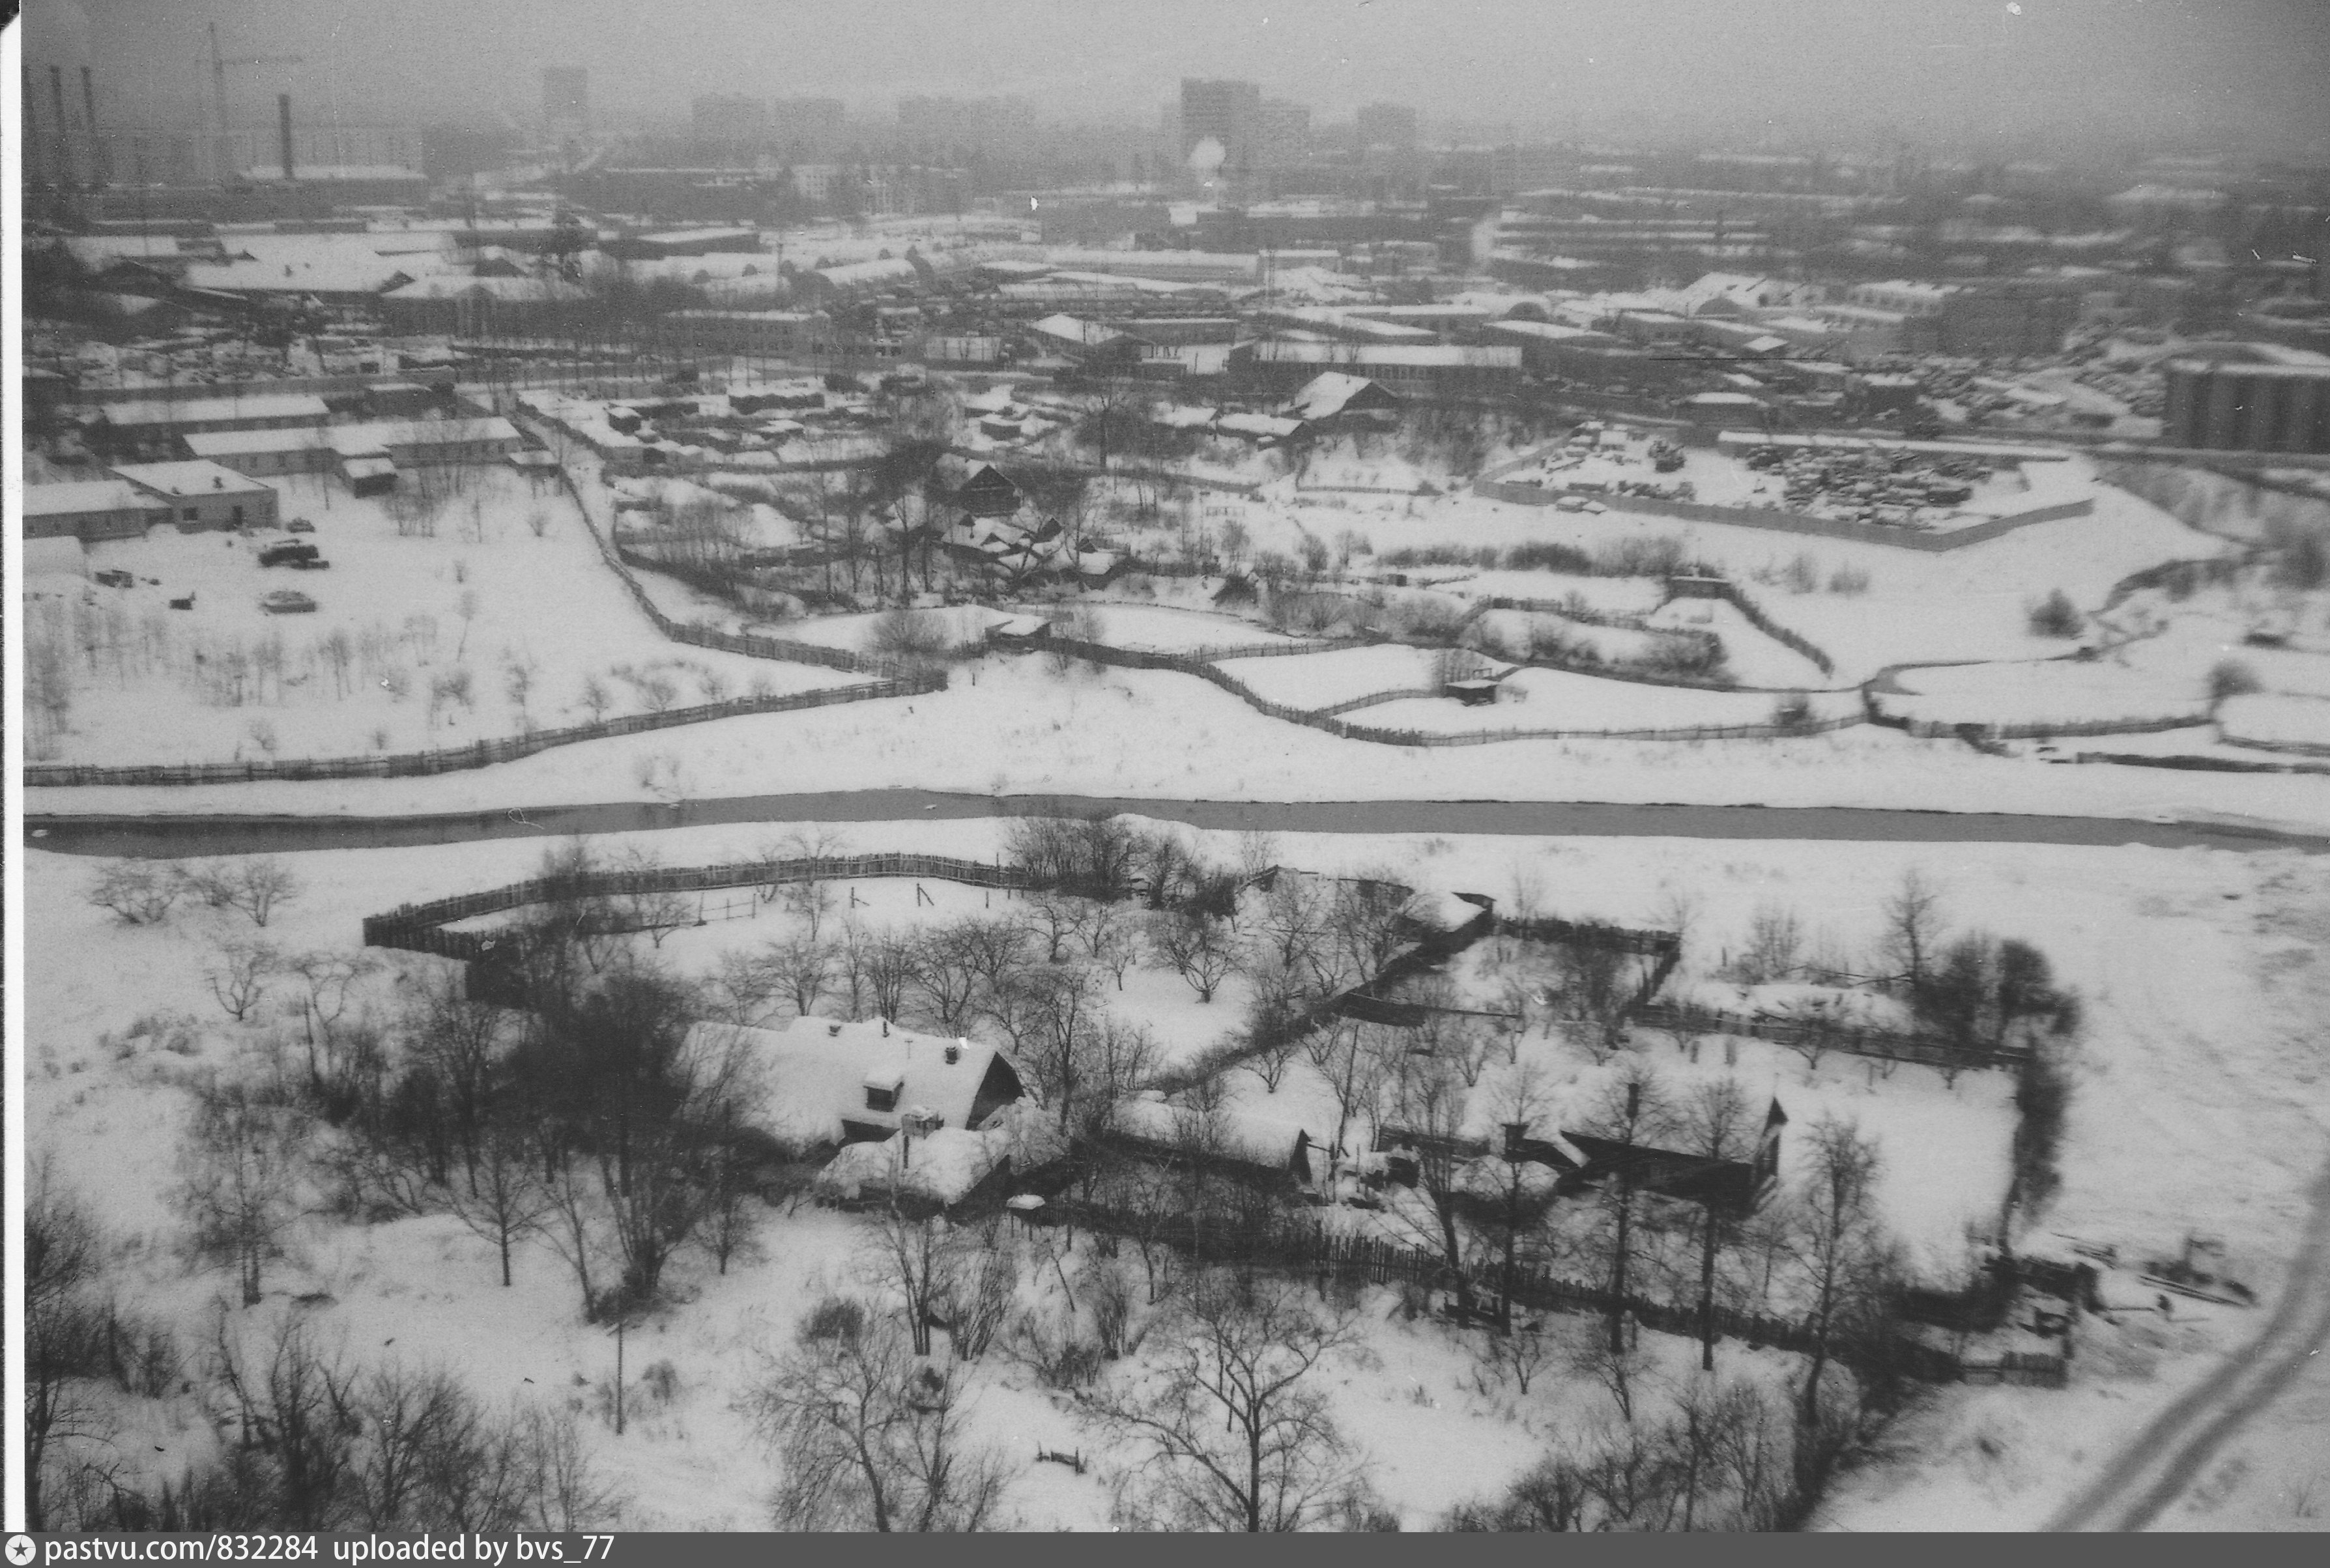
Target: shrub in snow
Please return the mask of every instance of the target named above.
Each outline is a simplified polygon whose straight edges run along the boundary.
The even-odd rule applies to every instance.
[[[2056,589],[2042,601],[2029,611],[2028,627],[2033,635],[2063,638],[2077,638],[2084,624],[2084,619],[2061,589]]]
[[[112,862],[101,869],[88,895],[90,903],[112,911],[126,924],[156,923],[166,917],[183,888],[176,870],[144,861],[124,860]]]
[[[2261,684],[2253,668],[2242,661],[2227,659],[2217,663],[2209,672],[2208,687],[2211,703],[2221,703],[2231,697],[2255,694],[2261,690]]]

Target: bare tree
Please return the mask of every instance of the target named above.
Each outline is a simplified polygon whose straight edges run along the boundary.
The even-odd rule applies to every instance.
[[[782,1469],[772,1509],[778,1526],[794,1530],[976,1531],[995,1525],[1007,1472],[998,1456],[970,1442],[961,1385],[953,1370],[919,1361],[901,1324],[854,1300],[829,1300],[807,1318],[795,1345],[741,1403]]]
[[[1747,1099],[1737,1079],[1729,1075],[1699,1082],[1685,1096],[1679,1119],[1683,1150],[1711,1162],[1738,1163],[1750,1153],[1754,1129]],[[1722,1247],[1734,1232],[1742,1211],[1729,1208],[1722,1198],[1711,1192],[1701,1203],[1700,1218],[1700,1243],[1699,1299],[1702,1371],[1715,1370],[1714,1312],[1718,1263]],[[1743,1204],[1753,1204],[1754,1194],[1742,1194]]]
[[[1896,891],[1885,901],[1883,949],[1889,960],[1898,966],[1900,977],[1914,996],[1926,987],[1928,962],[1942,940],[1939,893],[1920,868],[1913,867],[1905,871]]]
[[[1162,1523],[1186,1527],[1255,1532],[1299,1531],[1321,1521],[1352,1493],[1362,1478],[1359,1464],[1332,1421],[1313,1374],[1357,1343],[1350,1318],[1318,1312],[1296,1286],[1265,1277],[1221,1274],[1203,1277],[1178,1299],[1163,1346],[1140,1370],[1094,1395],[1085,1407],[1096,1427],[1141,1449]]]
[[[791,1003],[797,1015],[807,1015],[814,1012],[832,977],[834,964],[832,948],[811,936],[800,935],[770,941],[762,949],[757,961],[768,979],[772,994],[781,996]]]
[[[302,891],[302,882],[285,863],[272,856],[245,860],[233,882],[228,902],[249,917],[257,927],[265,928],[278,904],[297,898]]]
[[[302,1119],[287,1108],[264,1102],[241,1085],[211,1086],[201,1094],[181,1150],[178,1204],[191,1223],[191,1245],[199,1259],[234,1273],[245,1308],[261,1301],[264,1267],[283,1254],[285,1238],[298,1210],[298,1171],[306,1129]]]
[[[88,896],[90,903],[111,911],[126,924],[152,924],[165,919],[185,885],[173,868],[155,862],[126,859],[106,863],[93,882]]]
[[[1672,1129],[1672,1113],[1657,1071],[1637,1058],[1629,1058],[1589,1111],[1580,1129],[1618,1144],[1624,1149],[1603,1181],[1603,1229],[1599,1239],[1606,1256],[1605,1285],[1610,1299],[1606,1320],[1607,1342],[1615,1352],[1625,1341],[1626,1299],[1634,1283],[1634,1266],[1640,1243],[1636,1232],[1638,1185],[1634,1150],[1651,1145]]]
[[[515,1242],[537,1231],[550,1214],[551,1200],[539,1177],[533,1148],[526,1131],[512,1119],[497,1118],[483,1129],[466,1183],[455,1184],[448,1195],[451,1211],[472,1233],[497,1249],[503,1287],[512,1286],[512,1252]]]
[[[1883,1299],[1892,1264],[1890,1245],[1883,1233],[1874,1190],[1881,1164],[1877,1146],[1850,1123],[1826,1116],[1810,1129],[1807,1169],[1795,1209],[1789,1252],[1807,1297],[1807,1320],[1814,1339],[1802,1394],[1802,1419],[1806,1429],[1819,1424],[1822,1380],[1837,1346],[1861,1333]]]
[[[203,974],[220,1007],[237,1022],[242,1022],[258,1006],[266,994],[269,980],[280,968],[280,956],[271,945],[263,942],[230,939],[220,943]]]
[[[23,1398],[25,1527],[35,1531],[52,1528],[46,1504],[52,1465],[69,1481],[77,1467],[91,1462],[74,1452],[82,1443],[109,1441],[112,1430],[99,1403],[89,1396],[86,1383],[103,1365],[101,1312],[90,1298],[102,1267],[103,1241],[97,1222],[80,1202],[55,1184],[45,1159],[36,1167],[24,1212],[24,1393]]]
[[[1196,992],[1201,1003],[1210,1003],[1224,980],[1238,967],[1237,947],[1223,922],[1213,917],[1194,913],[1162,913],[1151,920],[1149,930],[1151,947]]]

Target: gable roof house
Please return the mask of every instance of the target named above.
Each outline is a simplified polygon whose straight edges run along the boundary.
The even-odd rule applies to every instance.
[[[1397,395],[1373,379],[1343,372],[1331,371],[1322,373],[1303,384],[1283,406],[1283,415],[1315,428],[1325,428],[1361,414],[1396,414],[1401,402]]]
[[[948,502],[975,517],[1008,517],[1018,512],[1023,497],[1018,486],[992,465],[948,452],[936,460],[932,473]]]
[[[1027,1097],[1023,1079],[1010,1060],[993,1046],[966,1038],[933,1035],[896,1026],[881,1018],[859,1023],[803,1015],[773,1030],[702,1022],[690,1026],[688,1045],[715,1052],[740,1045],[753,1060],[763,1091],[762,1129],[781,1140],[803,1145],[877,1142],[889,1138],[911,1118],[920,1130],[983,1131],[998,1124],[1005,1110]]]

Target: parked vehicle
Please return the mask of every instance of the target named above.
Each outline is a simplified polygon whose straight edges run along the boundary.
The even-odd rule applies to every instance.
[[[95,581],[101,585],[125,589],[132,586],[135,580],[132,573],[125,570],[108,569],[97,571],[94,575]]]
[[[293,518],[287,524],[287,532],[296,534],[315,532],[315,524],[305,518]]]
[[[315,612],[317,609],[317,602],[310,597],[296,590],[278,590],[263,595],[259,603],[265,613],[274,614]]]
[[[286,541],[263,547],[257,558],[261,568],[285,564],[305,565],[320,559],[320,551],[315,543],[302,541]]]

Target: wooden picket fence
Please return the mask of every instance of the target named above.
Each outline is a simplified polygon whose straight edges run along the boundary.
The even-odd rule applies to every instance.
[[[1255,1222],[1227,1214],[1192,1223],[1184,1216],[1165,1221],[1103,1204],[1076,1202],[1057,1204],[1075,1224],[1120,1237],[1147,1236],[1200,1263],[1264,1266],[1370,1284],[1416,1283],[1451,1285],[1455,1282],[1444,1254],[1376,1237],[1329,1231],[1321,1223],[1274,1218]],[[1620,1297],[1599,1286],[1560,1275],[1543,1264],[1520,1264],[1513,1274],[1511,1298],[1515,1305],[1539,1310],[1599,1315],[1621,1308],[1647,1328],[1681,1335],[1699,1334],[1702,1321],[1697,1303],[1667,1301],[1632,1293]],[[1804,1321],[1751,1313],[1718,1303],[1711,1313],[1718,1335],[1808,1353],[1817,1341],[1814,1328]],[[1492,1301],[1503,1294],[1505,1283],[1501,1264],[1493,1260],[1472,1259],[1463,1269],[1463,1279],[1477,1297]]]
[[[917,673],[893,679],[788,694],[744,697],[477,741],[467,746],[419,752],[334,759],[267,759],[213,763],[109,766],[66,764],[28,764],[23,771],[26,787],[128,786],[187,786],[219,783],[408,778],[478,769],[522,759],[557,747],[744,715],[803,710],[944,689],[945,675]]]
[[[1629,740],[1674,741],[1804,737],[1827,733],[1869,722],[1859,713],[1795,724],[1757,724],[1624,730],[1596,730],[1511,728],[1488,731],[1444,732],[1391,729],[1350,723],[1327,711],[1297,708],[1265,698],[1237,677],[1200,658],[1153,650],[1132,650],[1056,634],[1047,640],[1049,648],[1102,665],[1141,669],[1160,669],[1192,675],[1224,689],[1265,716],[1320,730],[1341,738],[1384,744],[1420,747],[1469,746],[1522,740]]]
[[[1645,1001],[1629,1010],[1628,1022],[1643,1027],[1685,1034],[1737,1035],[1766,1040],[1792,1049],[1812,1048],[1842,1054],[1925,1065],[1950,1072],[1968,1070],[2016,1070],[2025,1058],[2020,1052],[1969,1049],[1928,1034],[1749,1016],[1724,1011]]]
[[[426,952],[463,959],[479,959],[494,949],[495,940],[488,933],[448,931],[442,928],[460,921],[535,904],[589,902],[609,898],[806,882],[919,877],[982,887],[1020,890],[1040,886],[1039,880],[1018,867],[932,855],[893,853],[734,862],[691,867],[624,868],[528,881],[399,908],[362,921],[363,945]]]

